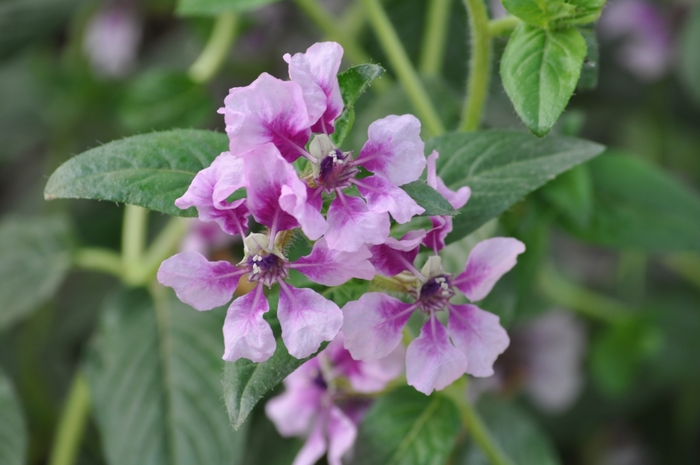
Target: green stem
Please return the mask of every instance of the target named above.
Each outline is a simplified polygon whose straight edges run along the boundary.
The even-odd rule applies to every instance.
[[[476,411],[466,398],[467,388],[467,379],[464,376],[442,391],[442,394],[449,398],[454,403],[458,410],[463,425],[476,443],[484,453],[492,465],[514,465],[498,444],[493,438]]]
[[[145,254],[141,268],[143,272],[142,283],[147,284],[156,273],[162,261],[169,257],[177,248],[186,230],[186,223],[182,218],[173,217],[166,225],[153,242]]]
[[[389,60],[414,107],[429,133],[436,135],[442,134],[445,130],[436,110],[410,61],[404,48],[386,13],[378,0],[363,0],[370,22]]]
[[[88,418],[89,408],[89,388],[87,382],[79,371],[75,377],[69,393],[58,427],[54,444],[49,461],[49,465],[71,465],[75,463],[80,445]]]
[[[148,211],[144,208],[132,205],[126,205],[124,215],[122,234],[123,279],[126,284],[131,285],[140,285],[138,276],[141,274],[141,259],[145,247]]]
[[[522,21],[520,18],[510,15],[505,17],[490,21],[488,25],[488,30],[491,37],[500,37],[509,35]]]
[[[440,74],[443,66],[445,48],[449,27],[449,18],[450,8],[452,0],[431,0],[428,7],[427,18],[424,33],[424,39],[421,52],[419,71],[427,76],[436,76]]]
[[[366,22],[366,15],[362,4],[358,2],[353,2],[343,12],[340,22],[340,26],[347,38],[348,38],[354,42],[364,27]]]
[[[479,128],[489,88],[490,66],[492,51],[492,40],[489,30],[489,21],[484,0],[463,0],[468,12],[469,19],[471,55],[467,85],[467,92],[461,120],[459,127],[460,131],[473,131]]]
[[[198,83],[204,83],[212,79],[225,60],[228,51],[235,36],[238,23],[238,18],[236,14],[232,13],[224,13],[218,16],[214,25],[209,39],[205,47],[197,59],[190,67],[188,71],[189,78]]]
[[[670,269],[696,287],[700,290],[700,256],[693,253],[680,253],[665,257],[662,262]]]
[[[89,270],[105,272],[121,279],[123,275],[123,261],[119,254],[108,249],[100,248],[80,248],[73,254],[73,263],[76,267]]]

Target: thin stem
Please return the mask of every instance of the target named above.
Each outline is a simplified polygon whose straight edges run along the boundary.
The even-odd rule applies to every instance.
[[[354,39],[358,36],[365,25],[366,19],[366,15],[363,6],[358,2],[353,2],[344,10],[340,21],[340,25],[348,38]]]
[[[182,218],[172,217],[154,240],[145,254],[141,268],[142,272],[141,283],[146,284],[156,273],[162,261],[169,257],[177,248],[187,228],[187,223]]]
[[[82,269],[105,272],[121,279],[123,275],[123,264],[122,259],[119,254],[108,249],[100,248],[79,248],[72,257],[74,266]]]
[[[479,128],[489,88],[490,66],[492,51],[492,41],[489,31],[489,21],[484,0],[463,0],[468,12],[469,19],[471,55],[467,85],[467,93],[459,129],[463,131],[473,131]]]
[[[442,70],[445,51],[445,46],[449,28],[449,13],[452,0],[431,0],[428,6],[427,19],[424,31],[424,35],[419,65],[419,71],[427,76],[438,76]]]
[[[232,13],[224,13],[218,16],[214,25],[209,39],[205,47],[197,59],[191,66],[188,71],[189,78],[198,83],[203,83],[207,82],[213,78],[225,60],[228,51],[235,36],[238,24],[238,18],[236,14]]]
[[[73,465],[76,461],[80,444],[83,436],[88,417],[89,409],[89,388],[87,382],[81,373],[77,372],[70,389],[58,427],[54,444],[49,461],[49,465]]]
[[[436,135],[442,134],[445,130],[436,110],[410,61],[402,44],[386,13],[378,0],[363,0],[371,24],[389,60],[414,107],[429,133]]]
[[[138,276],[141,272],[141,257],[145,248],[148,211],[144,208],[132,205],[126,205],[125,208],[122,233],[122,246],[123,278],[125,283],[131,285],[139,285]]]
[[[510,33],[523,21],[519,18],[511,15],[505,17],[490,21],[488,25],[488,30],[491,37],[498,37],[510,35]]]
[[[442,391],[443,395],[452,400],[457,408],[463,425],[468,432],[479,447],[484,453],[492,465],[514,465],[510,459],[502,450],[498,444],[493,438],[484,423],[466,397],[467,387],[467,379],[463,377]]]

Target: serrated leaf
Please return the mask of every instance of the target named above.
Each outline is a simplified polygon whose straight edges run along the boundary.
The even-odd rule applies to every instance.
[[[0,462],[4,465],[24,465],[26,459],[28,442],[26,422],[22,413],[19,402],[15,394],[10,381],[2,371],[0,371],[0,417],[3,421],[0,421]]]
[[[422,181],[415,181],[410,183],[400,186],[418,205],[425,209],[423,216],[442,216],[440,215],[454,216],[460,212],[454,209],[450,203],[439,193],[434,189]]]
[[[232,363],[225,363],[222,378],[224,397],[231,424],[235,430],[240,428],[257,403],[262,399],[264,395],[280,383],[285,378],[315,354],[304,359],[297,359],[289,354],[282,340],[278,338],[276,351],[270,359],[261,363],[255,363],[244,358]],[[327,344],[323,343],[319,351],[324,349]]]
[[[367,414],[359,428],[355,454],[351,463],[359,465],[436,465],[445,463],[452,452],[460,427],[459,417],[453,404],[442,395],[425,396],[411,387],[402,387],[378,399]]]
[[[332,142],[337,146],[340,146],[351,129],[355,119],[354,105],[361,95],[368,90],[372,82],[384,73],[385,69],[380,66],[371,64],[364,64],[355,66],[337,75],[344,104],[344,108],[343,112],[335,122],[335,130],[331,137]]]
[[[280,1],[281,0],[177,0],[176,14],[180,16],[217,16],[223,13],[231,12],[235,12],[239,13],[253,10],[266,5]]]
[[[518,114],[527,127],[538,137],[542,137],[548,133],[564,110],[576,87],[587,50],[583,36],[574,28],[551,31],[521,23],[515,30],[509,40],[502,57],[500,71],[504,87]]]
[[[699,103],[700,101],[700,54],[698,54],[698,44],[700,44],[700,6],[696,5],[688,16],[683,29],[681,40],[680,66],[681,76],[687,88]]]
[[[489,130],[470,133],[449,133],[429,140],[426,144],[426,154],[436,149],[440,154],[438,161],[438,173],[450,189],[455,190],[465,185],[471,188],[472,194],[467,204],[453,220],[453,232],[447,236],[448,243],[464,237],[492,218],[496,217],[524,197],[561,173],[600,154],[605,148],[601,145],[581,139],[558,136],[552,136],[539,140],[526,133],[502,130]]]
[[[206,167],[222,152],[228,150],[228,139],[225,134],[206,130],[177,129],[168,131],[139,135],[111,142],[83,153],[69,160],[58,168],[49,178],[44,194],[47,201],[59,198],[73,198],[107,200],[135,205],[175,216],[196,216],[195,209],[181,210],[174,205],[174,201],[184,194],[197,172]]]
[[[71,265],[71,245],[68,222],[64,217],[47,217],[45,218],[7,218],[0,225],[0,303],[0,329],[4,328],[30,313],[55,293],[62,282]]]
[[[105,306],[96,339],[88,354],[85,368],[90,386],[93,410],[101,436],[104,454],[110,465],[164,465],[241,464],[245,438],[243,432],[235,433],[230,429],[225,409],[221,402],[220,372],[222,365],[223,342],[221,332],[223,316],[220,312],[197,312],[175,299],[167,290],[157,308],[145,290],[122,290],[112,297]]]

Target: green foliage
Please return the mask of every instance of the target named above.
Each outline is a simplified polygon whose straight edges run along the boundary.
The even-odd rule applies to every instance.
[[[220,14],[228,12],[244,12],[254,10],[260,7],[280,1],[278,0],[177,0],[176,13],[181,16],[217,16]]]
[[[164,291],[161,301],[154,303],[144,290],[118,292],[105,306],[97,336],[87,358],[86,369],[91,390],[93,410],[101,436],[107,463],[114,465],[161,464],[165,465],[240,464],[244,446],[244,434],[231,431],[221,399],[220,373],[223,363],[221,359],[223,344],[221,332],[222,316],[220,312],[196,312]]]
[[[594,202],[593,183],[589,166],[585,164],[576,167],[562,174],[543,188],[542,192],[547,199],[555,206],[560,213],[566,216],[567,220],[580,227],[584,228],[589,226],[593,215]]]
[[[586,41],[579,31],[573,28],[558,30],[546,30],[538,27],[522,24],[516,28],[509,40],[502,56],[500,70],[503,85],[518,114],[530,131],[538,137],[542,137],[548,133],[564,110],[576,87],[587,52]]]
[[[587,24],[596,21],[600,15],[605,0],[503,0],[503,4],[507,11],[529,24],[546,28],[559,27],[577,24]]]
[[[700,102],[700,55],[698,52],[698,44],[700,44],[700,5],[696,5],[688,16],[683,30],[681,42],[681,76],[689,91],[694,95],[698,102]]]
[[[434,216],[447,215],[452,216],[458,213],[445,198],[434,189],[422,181],[416,181],[400,186],[419,206],[425,209],[423,216]]]
[[[472,193],[469,202],[460,210],[461,214],[454,218],[454,229],[447,238],[447,242],[452,242],[471,233],[484,223],[502,213],[525,196],[561,173],[596,156],[604,150],[603,146],[589,141],[567,137],[553,136],[540,140],[536,139],[525,133],[501,130],[490,130],[471,133],[449,133],[430,140],[426,145],[426,151],[438,150],[440,157],[438,161],[438,172],[448,187],[454,190],[462,186],[470,186]]]
[[[111,142],[83,153],[71,159],[59,167],[48,180],[44,194],[47,200],[59,198],[76,198],[106,200],[128,203],[175,216],[195,216],[195,209],[181,210],[174,205],[174,201],[184,194],[197,172],[210,165],[217,156],[228,148],[228,137],[224,134],[206,130],[177,129],[168,131],[139,135]]]
[[[596,88],[598,84],[599,66],[599,46],[595,31],[593,28],[582,28],[578,30],[584,38],[586,43],[587,51],[582,67],[580,77],[577,85],[577,89],[582,90],[592,90]]]
[[[402,387],[378,399],[367,414],[360,427],[356,443],[356,451],[352,463],[359,465],[437,465],[446,463],[451,453],[460,429],[459,417],[453,404],[442,395],[425,396],[411,387]]]
[[[370,64],[363,64],[348,69],[338,75],[339,84],[345,107],[341,115],[335,122],[335,130],[331,137],[332,142],[337,146],[340,146],[348,134],[354,123],[355,117],[354,105],[362,94],[368,90],[372,82],[381,76],[385,71],[381,66]]]
[[[71,250],[69,227],[66,218],[57,216],[38,218],[6,218],[0,225],[0,300],[0,330],[26,316],[54,294],[62,282],[71,264],[70,254]]]
[[[10,381],[2,371],[0,371],[0,417],[3,421],[0,421],[0,462],[4,465],[24,465],[28,441],[25,421],[18,400],[10,383]]]

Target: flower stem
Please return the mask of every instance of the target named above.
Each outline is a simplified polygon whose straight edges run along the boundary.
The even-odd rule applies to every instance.
[[[89,388],[87,382],[81,373],[77,371],[67,398],[66,402],[58,427],[54,444],[49,461],[49,465],[71,465],[75,463],[80,445],[88,418],[89,408]]]
[[[427,76],[438,76],[442,70],[445,51],[445,46],[449,28],[449,13],[452,0],[431,0],[428,6],[427,19],[424,31],[424,36],[419,64],[419,71]]]
[[[507,36],[512,32],[514,28],[518,26],[522,21],[521,19],[515,16],[510,15],[505,17],[490,21],[488,25],[488,30],[491,37],[496,37]]]
[[[119,254],[108,249],[100,248],[79,248],[72,257],[74,266],[84,269],[89,270],[105,272],[121,279],[123,275],[123,262]]]
[[[508,457],[493,438],[477,412],[469,402],[466,397],[467,387],[467,381],[465,376],[450,385],[441,392],[454,403],[458,410],[462,424],[482,451],[486,456],[492,465],[514,465],[512,461]]]
[[[125,205],[125,208],[122,233],[122,248],[123,278],[124,282],[129,285],[140,285],[139,276],[141,273],[141,258],[145,247],[147,222],[148,211],[144,208],[132,205]]]
[[[485,6],[484,0],[463,0],[468,12],[469,17],[471,54],[467,84],[467,93],[463,109],[461,122],[458,128],[462,131],[473,131],[479,128],[489,88],[490,66],[492,51],[492,40],[489,30],[489,21]]]
[[[235,36],[238,24],[238,18],[236,14],[232,13],[224,13],[218,16],[214,25],[209,39],[205,47],[197,59],[190,67],[188,71],[189,78],[198,83],[203,83],[207,82],[213,78],[225,60],[228,51]]]
[[[429,133],[435,136],[444,133],[444,127],[433,104],[410,61],[402,44],[386,13],[378,0],[362,0],[370,22],[389,60],[414,107]]]
[[[186,223],[182,218],[172,217],[154,240],[144,255],[142,266],[143,274],[142,282],[145,284],[155,275],[162,261],[169,257],[176,249],[186,231]]]

